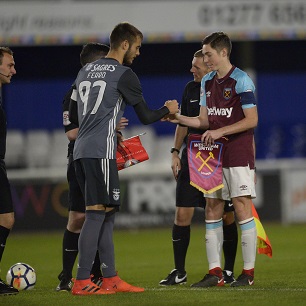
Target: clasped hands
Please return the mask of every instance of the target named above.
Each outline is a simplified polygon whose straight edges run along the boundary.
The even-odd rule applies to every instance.
[[[178,100],[167,100],[164,105],[165,106],[169,109],[169,114],[165,116],[160,120],[163,121],[168,121],[174,123],[178,123],[178,118],[177,120],[176,114],[179,114],[179,105],[177,101]]]

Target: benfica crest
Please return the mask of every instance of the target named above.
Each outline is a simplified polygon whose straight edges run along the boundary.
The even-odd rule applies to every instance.
[[[118,189],[113,189],[113,199],[116,201],[118,201],[120,197],[120,190]]]
[[[219,189],[223,188],[222,161],[224,142],[224,140],[216,141],[213,146],[205,146],[201,141],[201,135],[190,134],[188,140],[188,159],[191,184],[192,185],[204,193],[208,194],[213,192]]]
[[[227,100],[231,98],[232,92],[232,88],[224,88],[223,93],[223,97]]]

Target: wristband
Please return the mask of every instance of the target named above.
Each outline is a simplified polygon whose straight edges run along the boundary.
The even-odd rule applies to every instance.
[[[181,150],[174,148],[176,147],[172,147],[170,151],[170,153],[177,152],[179,155],[180,151]]]

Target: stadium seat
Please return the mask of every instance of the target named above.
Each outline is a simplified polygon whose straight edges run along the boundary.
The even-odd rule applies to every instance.
[[[26,167],[31,168],[48,167],[50,163],[50,158],[51,138],[49,132],[45,130],[29,130],[26,134],[25,156],[26,162]]]
[[[23,132],[19,130],[10,130],[10,128],[7,132],[6,151],[5,161],[8,169],[21,168],[25,166],[25,158],[24,154],[25,144],[25,138]]]
[[[174,136],[172,135],[166,135],[162,136],[159,136],[156,140],[154,147],[154,153],[151,160],[155,165],[159,167],[163,167],[168,168],[170,172],[171,170],[171,157],[170,150],[172,146],[173,148],[173,142]]]
[[[49,167],[65,167],[67,164],[67,153],[69,140],[68,140],[66,135],[65,134],[64,129],[56,129],[51,133],[50,144],[51,144],[50,151],[50,160]]]

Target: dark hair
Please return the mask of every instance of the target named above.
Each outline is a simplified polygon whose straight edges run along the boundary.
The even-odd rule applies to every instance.
[[[194,53],[194,57],[203,57],[204,56],[202,52],[202,49],[199,50]]]
[[[5,52],[6,53],[12,55],[13,55],[13,54],[12,50],[8,47],[0,47],[0,65],[2,64],[2,60]]]
[[[141,41],[143,38],[143,34],[134,26],[127,22],[123,22],[116,25],[110,35],[110,45],[111,49],[118,49],[121,43],[126,40],[128,41],[130,45],[134,43],[136,41],[137,37],[141,37]]]
[[[80,61],[82,66],[83,66],[88,63],[90,63],[101,58],[106,56],[109,51],[109,46],[100,43],[96,43],[92,42],[84,45],[80,54]]]
[[[211,48],[215,49],[218,53],[219,52],[224,48],[227,49],[228,57],[230,56],[232,45],[231,41],[229,37],[226,33],[222,32],[215,32],[205,37],[202,42],[202,46],[205,45],[210,44]]]

